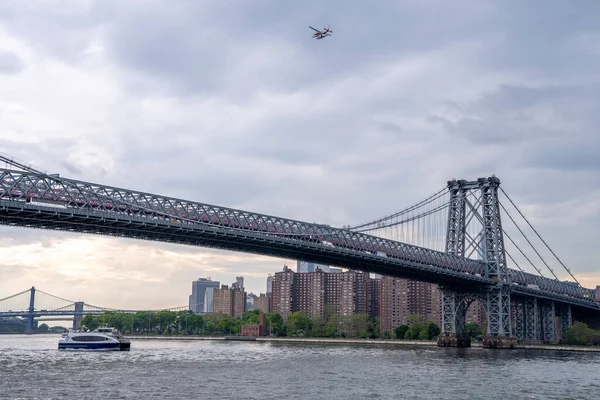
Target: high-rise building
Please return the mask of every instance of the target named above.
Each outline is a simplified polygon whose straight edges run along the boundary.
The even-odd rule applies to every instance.
[[[341,315],[348,316],[358,314],[368,314],[368,302],[369,280],[368,274],[356,271],[346,271],[348,272],[331,273],[327,274],[326,285],[326,303],[334,308],[337,315]]]
[[[189,308],[192,312],[197,313],[208,312],[212,312],[212,295],[208,297],[209,301],[205,300],[207,299],[206,293],[207,289],[211,290],[220,286],[220,282],[216,281],[212,281],[210,277],[205,278],[200,278],[196,281],[192,281],[192,293],[189,297]]]
[[[214,297],[213,301],[214,313],[222,313],[228,316],[239,318],[242,318],[243,314],[246,310],[246,305],[247,297],[246,293],[238,288],[234,289],[230,288],[226,285],[222,285],[221,288],[214,289]]]
[[[232,316],[233,312],[233,307],[234,301],[233,294],[234,292],[226,285],[222,285],[221,288],[214,289],[214,299],[213,301],[214,313],[220,313],[224,314],[228,316]]]
[[[369,305],[369,279],[368,274],[354,271],[339,273],[328,273],[318,269],[314,272],[302,273],[295,273],[285,266],[283,271],[275,274],[273,292],[273,312],[279,312],[285,318],[292,313],[299,311],[304,313],[311,318],[317,318],[325,315],[325,311],[330,308],[338,315],[368,314]]]
[[[284,266],[283,271],[276,273],[273,279],[272,306],[272,311],[280,314],[285,320],[292,312],[293,289],[294,277],[294,272],[286,266]]]
[[[595,299],[598,301],[600,301],[600,285],[597,285],[595,291]]]
[[[263,312],[264,313],[268,313],[272,312],[270,306],[271,308],[270,298],[271,300],[271,296],[272,295],[268,294],[261,293],[258,297],[254,302],[254,310],[259,310]]]
[[[232,289],[239,289],[242,291],[244,291],[244,278],[240,276],[241,277],[236,277],[236,282],[234,282],[231,286]]]
[[[428,283],[405,279],[388,277],[381,278],[380,323],[381,332],[390,332],[399,325],[408,324],[410,314],[416,314],[421,315],[425,321],[433,322],[441,327],[442,320],[441,299],[441,293],[436,285]]]
[[[381,281],[382,277],[380,274],[378,278],[369,279],[368,284],[369,284],[368,297],[368,313],[369,317],[376,317],[380,316],[381,294]]]
[[[242,318],[243,314],[246,310],[247,301],[247,297],[246,292],[239,288],[237,288],[232,290],[233,294],[233,306],[230,315],[236,318]]]
[[[381,280],[381,292],[380,315],[380,329],[381,333],[390,332],[398,326],[406,323],[408,319],[408,310],[407,299],[408,289],[407,280],[385,276]]]
[[[315,318],[323,316],[325,309],[326,273],[319,269],[314,272],[308,273],[298,273],[294,275],[293,286],[292,312],[298,311],[302,311],[310,318]]]
[[[297,273],[307,273],[314,272],[318,269],[322,270],[324,272],[330,272],[330,267],[327,265],[319,264],[311,262],[297,260]]]
[[[214,312],[213,311],[213,310],[214,289],[218,288],[219,287],[207,287],[205,291],[204,303],[205,307],[205,312],[210,313]]]
[[[487,318],[483,304],[478,300],[474,300],[471,304],[467,310],[465,320],[466,323],[476,323],[482,327]]]
[[[246,308],[247,311],[254,310],[254,306],[258,297],[253,293],[249,293],[248,295],[247,293]]]

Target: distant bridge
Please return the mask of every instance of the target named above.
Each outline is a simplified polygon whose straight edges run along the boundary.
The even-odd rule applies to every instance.
[[[106,312],[117,312],[131,314],[142,312],[156,313],[162,311],[187,311],[190,305],[158,309],[139,310],[125,309],[118,309],[94,306],[81,301],[73,301],[49,294],[31,287],[31,288],[4,298],[0,299],[0,320],[4,318],[13,318],[17,317],[27,319],[27,324],[26,333],[33,333],[34,320],[43,321],[56,321],[73,319],[73,329],[79,328],[82,319],[84,315],[100,315]],[[42,319],[39,317],[51,317]]]
[[[445,336],[464,337],[464,322],[466,310],[472,301],[480,301],[486,308],[489,336],[498,338],[494,345],[516,339],[528,341],[557,341],[556,316],[560,321],[561,333],[572,324],[574,306],[581,313],[599,313],[600,305],[594,290],[580,286],[571,272],[558,258],[500,186],[498,177],[481,178],[475,181],[450,180],[446,188],[405,210],[358,226],[338,228],[173,198],[160,195],[80,181],[46,173],[3,155],[0,159],[18,169],[0,169],[0,224],[186,244],[310,261],[390,276],[407,278],[439,284],[443,294],[443,332]],[[499,200],[502,193],[541,240],[563,269],[573,278],[573,282],[561,281]],[[524,242],[512,239],[502,225],[501,210],[505,212],[540,259],[534,263],[521,248]],[[505,236],[518,251],[508,252],[505,246]],[[508,268],[507,255],[517,269]],[[541,270],[549,271],[553,277],[545,277]]]

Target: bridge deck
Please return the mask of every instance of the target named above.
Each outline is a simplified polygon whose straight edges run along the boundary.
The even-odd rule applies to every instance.
[[[0,224],[169,242],[261,254],[294,259],[300,259],[365,271],[447,285],[459,290],[483,290],[498,283],[486,277],[484,263],[433,250],[324,225],[309,223],[145,193],[34,173],[0,169]],[[510,269],[510,281],[528,295],[550,298],[596,309],[600,306],[592,297],[592,291],[574,285]]]

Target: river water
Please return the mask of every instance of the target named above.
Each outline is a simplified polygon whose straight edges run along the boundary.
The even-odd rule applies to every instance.
[[[0,337],[0,399],[143,399],[147,398],[232,399],[505,399],[600,399],[600,353],[587,353],[527,350],[502,351],[477,348],[465,349],[379,345],[253,342],[133,340],[131,352],[66,352],[57,350],[58,335],[5,335]]]

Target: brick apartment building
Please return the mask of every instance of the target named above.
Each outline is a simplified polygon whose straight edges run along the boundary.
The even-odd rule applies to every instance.
[[[228,287],[228,285],[222,285],[221,288],[214,289],[213,294],[213,313],[222,313],[231,317],[242,318],[243,314],[246,310],[246,292],[239,288],[233,289]]]

